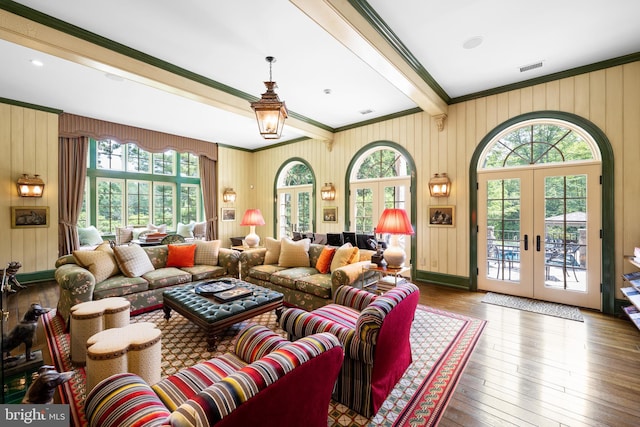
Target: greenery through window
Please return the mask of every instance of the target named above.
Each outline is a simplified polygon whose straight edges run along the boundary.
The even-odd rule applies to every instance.
[[[166,223],[168,230],[176,230],[178,222],[186,223],[199,221],[202,216],[201,189],[199,174],[199,157],[191,153],[178,153],[172,150],[161,153],[151,153],[131,143],[124,144],[111,140],[97,141],[91,139],[85,197],[79,219],[78,225],[83,227],[92,224],[103,234],[114,234],[116,227],[127,226],[136,226],[143,227],[151,223],[158,225]]]
[[[356,178],[359,180],[364,179],[373,179],[397,177],[409,175],[409,167],[403,156],[396,151],[389,149],[381,149],[372,153],[363,160],[358,169]]]
[[[278,234],[280,238],[285,236],[292,237],[294,232],[299,232],[303,233],[312,231],[312,195],[314,180],[314,176],[312,170],[304,163],[297,161],[291,161],[280,173],[277,180],[278,184],[278,225],[279,229]]]

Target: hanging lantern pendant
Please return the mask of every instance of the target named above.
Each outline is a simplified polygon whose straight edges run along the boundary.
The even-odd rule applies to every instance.
[[[267,89],[262,95],[260,100],[251,103],[251,108],[255,111],[260,133],[266,139],[276,139],[280,138],[284,125],[284,121],[289,116],[284,102],[279,100],[278,96],[274,90],[278,85],[272,79],[272,63],[276,61],[274,57],[269,56],[265,58],[269,65],[269,81],[264,83]]]

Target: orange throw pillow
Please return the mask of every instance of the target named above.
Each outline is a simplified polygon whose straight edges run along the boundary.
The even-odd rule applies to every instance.
[[[320,255],[316,264],[316,268],[320,273],[324,274],[329,273],[332,260],[337,249],[334,247],[325,246],[322,251]]]
[[[194,265],[196,246],[195,244],[187,245],[178,245],[168,244],[168,257],[166,267],[193,267]]]

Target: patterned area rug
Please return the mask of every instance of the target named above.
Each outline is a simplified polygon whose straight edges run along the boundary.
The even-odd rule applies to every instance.
[[[435,426],[442,415],[469,358],[487,322],[419,305],[412,329],[411,340],[414,360],[383,405],[378,414],[371,418],[365,418],[341,404],[332,401],[328,412],[329,419],[328,426],[342,427],[371,426]],[[234,338],[246,321],[229,328],[214,352],[207,351],[205,335],[199,328],[175,312],[169,321],[165,321],[161,309],[130,318],[132,322],[154,322],[162,331],[163,360],[162,365],[162,376],[168,376],[183,368],[233,350]],[[52,311],[43,317],[49,348],[56,367],[61,371],[75,371],[73,379],[61,387],[63,403],[69,403],[74,426],[85,426],[86,422],[82,406],[86,394],[84,369],[72,367],[69,356],[70,344],[69,335],[65,333],[62,319]],[[274,313],[266,313],[250,320],[255,323],[263,324],[284,336],[284,332],[278,326]]]
[[[571,320],[583,322],[584,320],[583,316],[577,307],[570,306],[515,296],[501,294],[488,292],[483,299],[482,302],[531,312],[553,316]]]

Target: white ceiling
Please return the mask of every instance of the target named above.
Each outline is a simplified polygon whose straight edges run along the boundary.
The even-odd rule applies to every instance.
[[[23,0],[16,2],[166,62],[229,88],[221,91],[182,77],[167,77],[165,72],[151,67],[141,73],[126,71],[96,47],[94,54],[67,51],[55,40],[34,41],[29,37],[16,37],[3,30],[0,18],[0,97],[58,109],[72,113],[253,150],[274,143],[260,138],[247,97],[259,97],[270,74],[266,56],[276,56],[272,79],[278,83],[277,92],[292,113],[280,142],[306,136],[329,137],[333,129],[420,107],[432,114],[446,113],[447,102],[477,93],[622,56],[640,52],[640,0],[536,0],[460,0],[439,2],[422,0],[367,0],[369,4],[417,62],[412,69],[346,0],[180,0],[113,0],[104,2],[73,0]],[[426,84],[424,69],[440,87],[443,100]],[[540,61],[543,67],[522,73],[518,68]],[[474,49],[465,49],[464,43],[474,38],[482,42]],[[31,59],[42,60],[44,67],[33,67]],[[0,0],[0,8],[14,5],[12,1]]]

